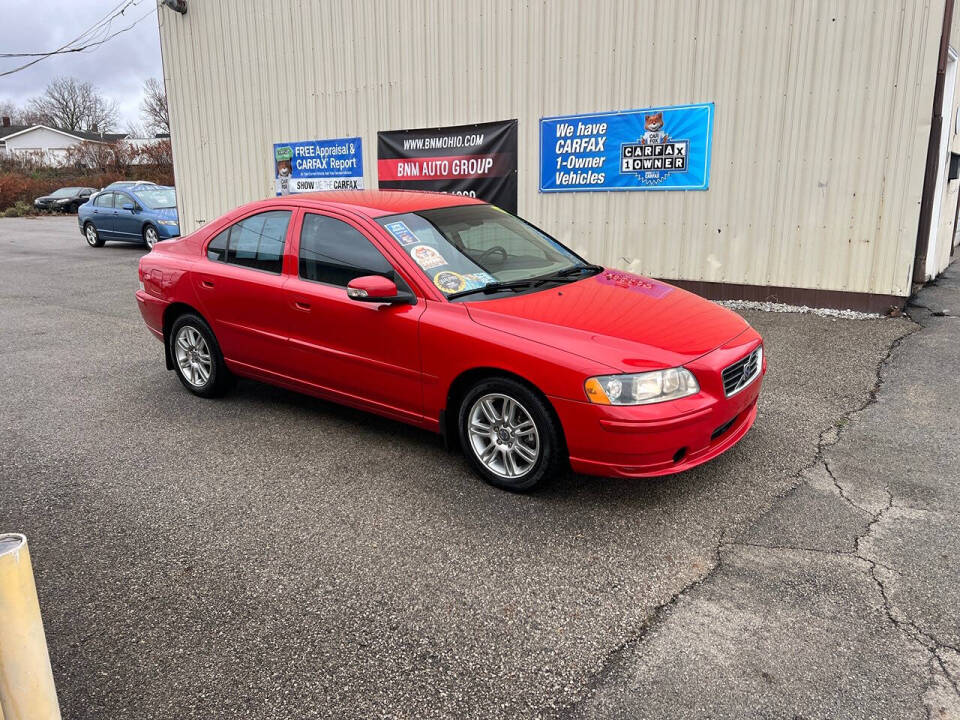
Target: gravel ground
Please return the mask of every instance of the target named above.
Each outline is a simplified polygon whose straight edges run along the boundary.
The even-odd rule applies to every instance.
[[[756,426],[739,445],[720,459],[684,474],[651,481],[605,480],[574,476],[530,497],[499,492],[475,480],[460,457],[443,450],[438,439],[416,429],[252,382],[244,382],[226,399],[206,402],[188,394],[163,366],[161,346],[142,325],[133,297],[140,248],[111,244],[99,249],[86,248],[72,218],[0,219],[0,397],[0,529],[28,534],[64,718],[522,718],[565,715],[655,717],[685,708],[684,717],[708,716],[709,697],[756,698],[778,718],[783,708],[805,708],[804,717],[825,716],[837,687],[856,686],[852,701],[887,693],[863,710],[917,709],[917,665],[930,659],[887,620],[865,560],[785,548],[779,561],[750,546],[724,549],[725,538],[787,546],[807,531],[776,510],[786,501],[823,508],[829,478],[794,496],[825,453],[821,436],[870,400],[879,365],[895,342],[918,327],[906,319],[845,320],[814,315],[744,312],[766,340],[770,366]],[[784,654],[780,670],[822,665],[760,695],[747,670],[790,644],[794,629],[811,617],[850,618],[852,602],[871,604],[862,629]],[[750,609],[750,618],[789,622],[761,642],[748,642],[750,623],[727,616],[723,602]],[[877,524],[871,508],[840,507],[827,514],[860,529]],[[861,642],[879,653],[862,666],[849,649]],[[657,669],[659,684],[630,683],[643,674],[637,663]],[[801,600],[819,588],[829,608],[804,607]],[[821,543],[849,548],[851,540],[838,528]],[[700,592],[715,592],[711,611],[692,605]],[[647,651],[650,627],[671,643]],[[929,697],[947,698],[949,688],[930,685]],[[777,610],[783,598],[793,598],[792,616]],[[825,682],[826,669],[843,670],[842,679]],[[897,443],[912,432],[898,424]],[[698,683],[707,700],[689,696]],[[689,694],[672,704],[667,693]],[[892,515],[887,533],[900,533]]]

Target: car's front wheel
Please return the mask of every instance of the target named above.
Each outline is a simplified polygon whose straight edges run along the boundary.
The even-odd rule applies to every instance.
[[[152,250],[159,240],[157,230],[152,226],[147,226],[144,230],[144,240],[149,250]]]
[[[170,356],[173,360],[173,366],[182,384],[191,392],[199,396],[209,398],[221,395],[228,389],[231,379],[215,336],[207,323],[200,317],[192,313],[187,313],[178,317],[173,323],[168,338]]]
[[[89,221],[84,227],[84,233],[87,243],[92,247],[103,247],[104,241],[100,236],[95,226]]]
[[[465,396],[459,410],[459,430],[461,446],[470,464],[485,481],[500,488],[515,491],[529,490],[561,473],[565,465],[565,453],[561,430],[558,423],[542,398],[522,383],[509,378],[492,378],[476,384]]]

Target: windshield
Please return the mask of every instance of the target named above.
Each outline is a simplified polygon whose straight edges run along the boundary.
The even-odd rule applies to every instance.
[[[466,205],[388,216],[377,220],[438,288],[451,300],[462,294],[478,300],[496,293],[543,287],[548,276],[578,269],[592,269],[583,260],[558,242],[522,220],[491,205]],[[556,281],[567,281],[557,276]]]
[[[53,193],[52,193],[51,197],[61,198],[62,197],[70,197],[76,194],[79,189],[80,188],[72,187],[58,189]]]
[[[142,204],[151,209],[170,208],[176,207],[175,191],[171,188],[153,188],[149,189],[140,189],[135,192]]]

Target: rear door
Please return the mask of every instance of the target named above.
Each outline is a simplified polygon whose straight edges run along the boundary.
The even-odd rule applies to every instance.
[[[115,239],[114,204],[114,193],[110,192],[102,192],[96,198],[94,202],[90,218],[97,230],[100,236],[105,239]]]
[[[287,298],[282,290],[286,278],[282,273],[292,210],[284,208],[252,213],[223,230],[209,241],[201,270],[193,274],[205,316],[210,321],[222,351],[229,362],[242,364],[247,369],[287,375],[289,368],[289,349],[283,325],[286,318]]]

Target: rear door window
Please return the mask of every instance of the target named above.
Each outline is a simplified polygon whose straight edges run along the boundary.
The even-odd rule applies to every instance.
[[[216,261],[226,261],[227,251],[227,245],[231,229],[227,228],[216,236],[208,245],[207,250],[207,255],[208,259]]]
[[[95,207],[109,208],[113,208],[113,203],[114,193],[102,193],[96,197],[94,203]]]
[[[241,220],[217,235],[207,246],[207,257],[212,260],[221,261],[254,269],[278,274],[282,273],[283,253],[287,228],[291,217],[291,210],[277,210],[257,214]]]

